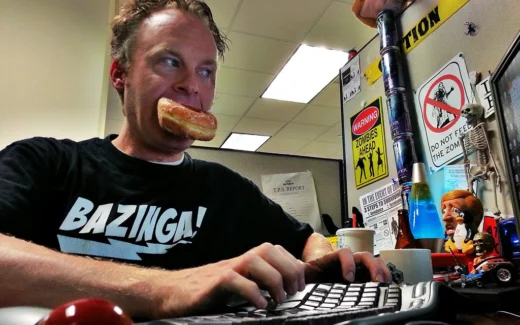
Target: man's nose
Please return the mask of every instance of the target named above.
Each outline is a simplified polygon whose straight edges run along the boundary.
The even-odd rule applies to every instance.
[[[199,92],[199,88],[196,73],[194,72],[187,72],[183,73],[180,79],[175,83],[174,88],[176,91],[189,95],[197,94]]]
[[[446,213],[442,216],[442,220],[445,221],[453,221],[454,219],[454,217],[450,214],[452,213]]]

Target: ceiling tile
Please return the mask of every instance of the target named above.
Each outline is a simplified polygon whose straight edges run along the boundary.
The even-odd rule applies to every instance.
[[[341,122],[339,122],[332,127],[326,132],[318,137],[315,141],[323,142],[338,143],[342,144],[342,127]]]
[[[327,158],[334,159],[342,159],[343,157],[342,147],[341,144],[338,144],[323,142],[314,141],[309,144],[298,151],[298,155],[299,154],[307,156]]]
[[[218,70],[217,85],[217,92],[222,93],[250,97],[259,97],[264,92],[268,85],[274,77],[273,75],[229,68],[222,67]]]
[[[314,98],[309,104],[322,106],[326,106],[340,108],[340,86],[335,83],[331,83]]]
[[[303,124],[290,123],[282,129],[277,135],[288,138],[297,139],[307,140],[311,141],[315,139],[320,135],[327,131],[329,128],[322,126],[309,125]]]
[[[263,135],[273,135],[281,129],[285,124],[284,122],[269,120],[250,118],[243,118],[233,130],[234,132],[243,133]]]
[[[268,140],[265,144],[260,147],[259,152],[266,152],[288,154],[296,154],[298,150],[302,148],[307,145],[310,141],[309,140],[291,139],[286,138],[279,136],[274,136]]]
[[[107,108],[106,117],[107,119],[124,120],[124,116],[122,112],[122,106],[120,101],[115,102],[113,101],[107,101]]]
[[[205,0],[212,12],[215,21],[217,25],[220,29],[227,29],[230,27],[231,21],[236,11],[239,0]]]
[[[238,116],[243,116],[246,111],[247,111],[256,98],[252,97],[244,97],[226,94],[217,93],[211,110],[215,114],[220,114]]]
[[[259,98],[253,105],[246,115],[248,117],[281,121],[287,122],[294,118],[305,106],[305,104],[292,102],[268,99]]]
[[[232,26],[232,30],[300,43],[305,37],[308,32],[318,20],[330,3],[330,0],[244,0]]]
[[[119,134],[123,121],[121,120],[106,119],[105,124],[105,136],[109,135],[110,134]]]
[[[309,124],[327,126],[332,126],[341,120],[341,113],[340,109],[321,106],[308,105],[298,116],[296,116],[292,122],[305,124]]]
[[[288,60],[296,49],[299,44],[252,35],[235,32],[231,32],[228,36],[230,40],[229,45],[230,49],[224,59],[223,66],[273,74],[277,74]]]
[[[225,140],[226,140],[229,135],[229,132],[217,131],[215,136],[213,140],[209,141],[195,141],[192,146],[207,147],[212,147],[216,148],[220,147]]]
[[[377,29],[366,26],[357,19],[352,12],[352,5],[347,3],[334,1],[329,7],[307,36],[304,42],[309,45],[322,46],[333,49],[344,50],[346,51],[352,48],[360,49],[364,45],[373,37],[378,33]]]
[[[214,114],[217,119],[217,129],[220,131],[229,132],[233,130],[233,129],[237,124],[241,118],[242,117],[235,116],[231,116],[218,114]]]

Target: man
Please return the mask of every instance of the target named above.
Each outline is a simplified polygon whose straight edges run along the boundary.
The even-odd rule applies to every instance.
[[[441,199],[442,219],[445,225],[445,233],[448,238],[445,244],[445,250],[448,252],[452,251],[455,253],[461,252],[470,254],[474,251],[473,246],[473,237],[476,233],[476,230],[479,226],[484,216],[484,212],[482,202],[470,192],[465,190],[453,190],[444,194]],[[467,234],[462,242],[458,246],[454,238],[458,227],[460,232],[460,227],[467,229]]]
[[[218,54],[223,55],[225,44],[208,8],[203,2],[191,0],[133,0],[126,3],[113,23],[111,82],[122,98],[125,121],[119,135],[77,143],[67,140],[35,138],[14,143],[0,153],[0,294],[0,306],[29,305],[52,307],[77,298],[92,296],[102,297],[117,303],[131,316],[158,318],[184,315],[202,312],[223,303],[230,294],[240,295],[259,308],[265,308],[267,303],[260,290],[265,287],[276,302],[284,302],[285,296],[303,289],[306,281],[354,280],[355,264],[365,264],[373,280],[390,281],[390,274],[383,262],[366,253],[352,253],[345,249],[333,252],[328,241],[288,215],[277,205],[264,196],[253,183],[220,165],[191,159],[184,151],[192,144],[192,140],[169,133],[158,126],[157,101],[165,97],[206,112],[213,103]]]

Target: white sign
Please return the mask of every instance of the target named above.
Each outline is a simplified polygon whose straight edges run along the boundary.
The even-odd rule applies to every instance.
[[[341,70],[340,76],[343,98],[343,104],[350,100],[353,97],[360,92],[361,77],[360,74],[360,62],[359,55],[355,55]]]
[[[374,243],[374,254],[378,255],[380,250],[391,249],[395,249],[396,240],[398,229],[398,210],[402,209],[401,188],[398,183],[391,183],[359,197],[362,215],[363,213],[364,225],[365,228],[371,228],[375,230]]]
[[[484,117],[486,118],[493,114],[495,110],[492,94],[490,79],[492,77],[488,77],[482,81],[476,86],[476,90],[479,96],[480,102],[480,103],[485,109]]]
[[[461,109],[464,104],[471,102],[471,86],[465,62],[461,52],[451,60],[420,87],[417,92],[416,109],[421,122],[420,126],[423,144],[426,149],[426,155],[430,169],[433,173],[443,166],[461,157],[463,153],[458,137],[462,134],[466,133],[469,129],[465,119],[461,118]]]
[[[301,222],[307,223],[312,227],[315,232],[322,232],[322,224],[313,177],[311,172],[307,172],[269,175],[261,175],[263,193],[272,200],[280,205],[284,211],[292,216]]]
[[[468,190],[468,184],[465,171],[465,166],[462,164],[458,164],[456,165],[448,165],[443,168],[444,172],[444,193],[454,190]],[[473,182],[473,190],[476,194],[477,188],[477,182]],[[472,166],[477,166],[475,165],[469,165]]]

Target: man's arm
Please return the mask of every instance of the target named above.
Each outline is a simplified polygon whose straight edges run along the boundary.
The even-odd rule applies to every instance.
[[[69,301],[87,297],[100,297],[116,302],[129,314],[135,316],[148,316],[154,302],[153,292],[149,284],[150,277],[162,271],[156,270],[149,270],[106,261],[102,261],[60,253],[35,244],[12,237],[0,234],[0,295],[0,307],[24,305],[38,306],[52,308]]]
[[[285,293],[293,294],[305,288],[303,265],[281,247],[268,244],[261,245],[236,258],[196,268],[174,271],[141,268],[107,261],[102,261],[60,253],[26,241],[0,234],[0,303],[0,307],[23,305],[38,306],[52,308],[69,301],[81,298],[96,297],[107,299],[117,304],[128,314],[133,317],[159,318],[174,317],[203,312],[214,308],[216,304],[223,304],[231,294],[240,295],[258,308],[264,308],[268,305],[259,288],[266,288],[275,301],[281,304],[285,299]]]

